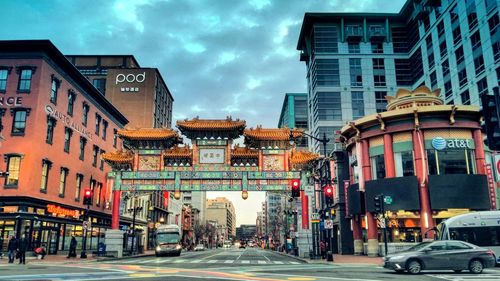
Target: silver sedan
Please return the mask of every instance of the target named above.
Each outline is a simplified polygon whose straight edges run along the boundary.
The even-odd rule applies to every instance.
[[[412,274],[417,274],[424,270],[451,270],[458,272],[468,269],[471,273],[478,274],[482,272],[484,268],[495,266],[495,260],[493,251],[462,241],[448,240],[443,241],[423,242],[405,251],[389,255],[384,258],[384,267],[399,272],[407,271]]]

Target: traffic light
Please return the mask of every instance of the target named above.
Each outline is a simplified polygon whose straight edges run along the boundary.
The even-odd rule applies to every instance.
[[[92,203],[92,191],[88,188],[84,190],[84,194],[83,203],[85,205],[91,205]]]
[[[379,195],[375,196],[374,199],[375,213],[382,213],[382,203],[383,197]]]
[[[481,113],[484,118],[484,125],[482,126],[483,132],[485,132],[487,136],[486,145],[492,150],[500,150],[500,95],[498,86],[493,88],[494,95],[489,95],[485,94],[481,95],[481,100],[482,106]]]
[[[291,182],[292,194],[292,198],[295,198],[300,197],[300,180],[298,179],[293,179]]]
[[[6,172],[0,171],[0,177],[8,177],[9,173],[10,172]]]
[[[323,191],[325,200],[325,204],[328,206],[333,205],[333,187],[328,185],[323,188]]]

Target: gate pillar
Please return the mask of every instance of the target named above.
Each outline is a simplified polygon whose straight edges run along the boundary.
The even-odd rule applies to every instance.
[[[118,230],[119,228],[120,204],[121,192],[120,190],[113,190],[113,195],[112,214],[112,219],[111,228],[114,230]]]

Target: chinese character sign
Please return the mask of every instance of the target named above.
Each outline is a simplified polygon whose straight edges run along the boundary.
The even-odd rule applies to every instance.
[[[219,148],[215,149],[211,148],[204,148],[200,149],[200,163],[203,164],[221,164],[225,163],[225,149]]]

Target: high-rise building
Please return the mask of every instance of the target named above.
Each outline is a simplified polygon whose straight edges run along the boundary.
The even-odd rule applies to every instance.
[[[242,241],[253,240],[256,234],[256,225],[240,225],[240,226],[236,228],[236,238]]]
[[[296,128],[308,130],[308,121],[307,98],[307,93],[286,93],[282,108],[278,125],[279,128],[287,127],[290,128]],[[307,149],[308,145],[307,138],[302,138],[300,143],[296,144],[298,149]]]
[[[226,228],[226,232],[227,236],[223,238],[226,240],[231,236],[236,236],[236,215],[234,206],[231,201],[224,197],[218,197],[214,199],[207,199],[206,208],[206,220],[217,221],[219,226]]]
[[[95,87],[116,107],[130,120],[128,126],[133,128],[164,127],[170,128],[172,120],[172,108],[174,100],[162,76],[157,68],[145,68],[140,66],[133,55],[69,55],[66,56]]]
[[[309,131],[316,136],[322,136],[324,131],[332,139],[335,132],[347,122],[374,113],[384,111],[387,103],[385,96],[394,94],[399,87],[414,89],[423,84],[428,85],[431,89],[442,88],[441,95],[446,104],[479,104],[479,96],[497,85],[500,75],[500,32],[498,26],[500,22],[497,0],[408,0],[399,13],[306,13],[304,19],[298,42],[297,49],[301,51],[300,60],[305,62],[307,67],[308,87]],[[320,143],[312,139],[312,146],[316,152],[321,152]],[[328,143],[328,152],[333,149],[334,141]]]

